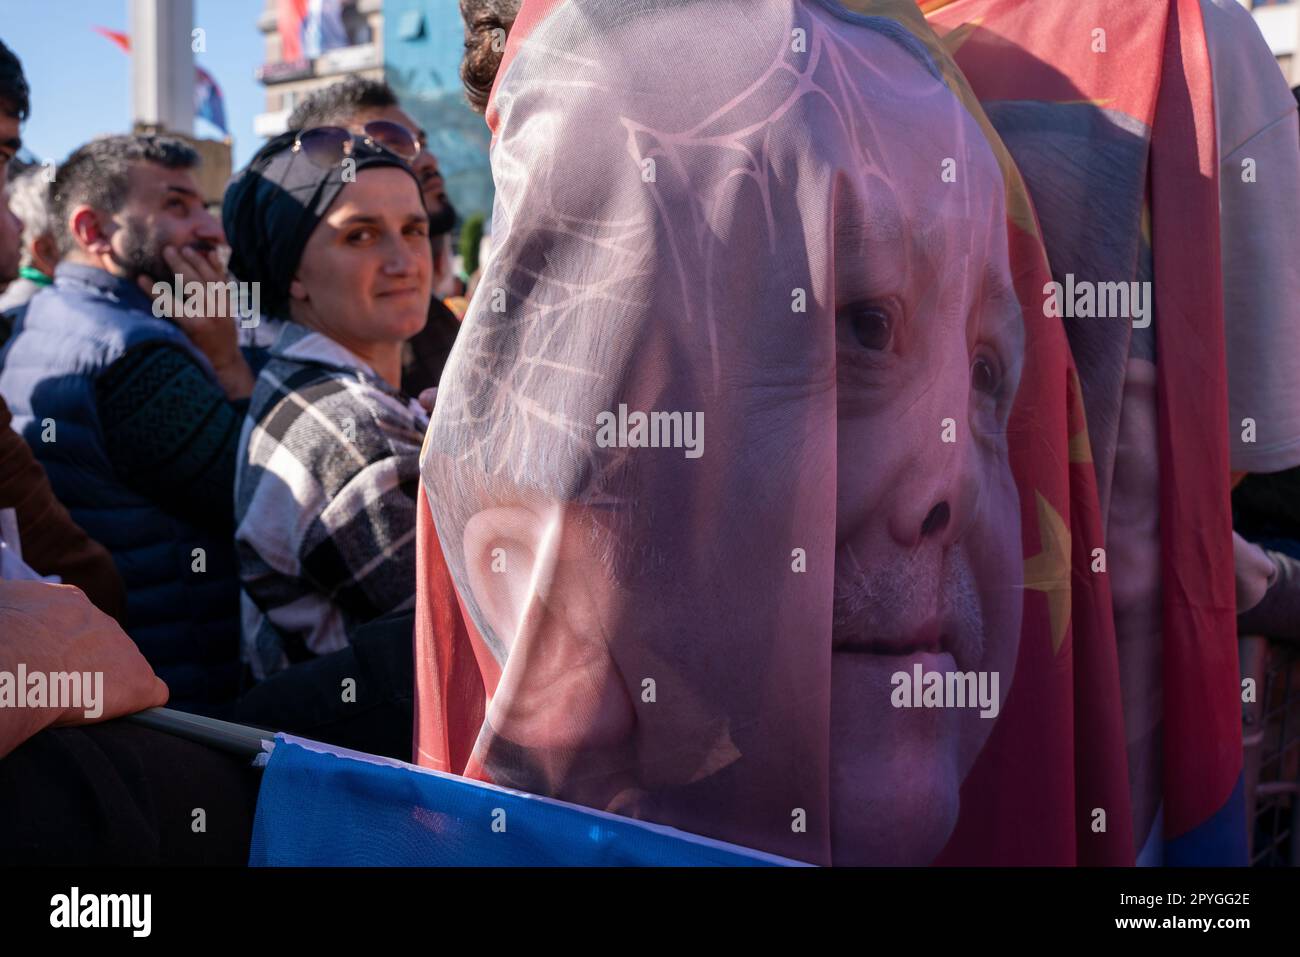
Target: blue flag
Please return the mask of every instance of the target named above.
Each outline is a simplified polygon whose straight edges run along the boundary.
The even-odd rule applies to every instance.
[[[279,734],[266,767],[259,796],[249,863],[253,866],[779,866],[796,862],[675,830],[365,754]]]
[[[196,73],[194,99],[196,116],[207,120],[224,133],[229,133],[226,122],[223,97],[220,88],[213,77],[204,69],[196,66]]]

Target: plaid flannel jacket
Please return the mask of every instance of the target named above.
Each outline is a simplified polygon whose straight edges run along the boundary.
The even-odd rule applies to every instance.
[[[290,323],[282,330],[258,379],[241,436],[235,491],[236,543],[240,566],[243,654],[259,679],[292,663],[344,648],[352,628],[391,611],[412,607],[414,598],[416,497],[419,479],[419,451],[429,420],[418,403],[388,385],[366,363],[334,340]]]

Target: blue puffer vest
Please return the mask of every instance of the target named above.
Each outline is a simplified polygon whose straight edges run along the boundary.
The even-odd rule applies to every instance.
[[[81,527],[110,551],[127,588],[127,631],[171,691],[170,707],[220,716],[237,693],[239,677],[239,596],[232,535],[217,537],[169,513],[121,482],[110,465],[96,408],[95,379],[129,348],[153,341],[168,341],[184,349],[211,374],[211,365],[171,321],[153,317],[150,299],[132,283],[91,267],[65,263],[57,267],[54,285],[35,297],[0,359],[0,391],[12,409],[14,429],[23,435],[47,473],[55,493]],[[203,548],[207,568],[194,572],[196,548]]]

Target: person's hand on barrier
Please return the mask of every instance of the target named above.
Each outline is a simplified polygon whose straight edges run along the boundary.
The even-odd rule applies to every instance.
[[[167,703],[168,687],[157,677],[133,641],[112,618],[97,609],[77,587],[34,581],[0,581],[0,689],[0,758],[45,727],[96,723]]]
[[[1263,598],[1276,574],[1276,566],[1265,550],[1254,544],[1247,541],[1234,531],[1233,536],[1234,561],[1236,585],[1237,615],[1243,614],[1258,605]]]

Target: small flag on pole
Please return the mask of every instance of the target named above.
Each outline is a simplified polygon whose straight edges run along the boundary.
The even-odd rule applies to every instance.
[[[194,104],[195,116],[205,119],[224,133],[229,134],[224,111],[224,100],[220,87],[210,73],[196,65],[195,71]],[[96,26],[95,31],[129,54],[131,50],[130,37],[124,33]]]
[[[92,28],[98,33],[108,39],[115,44],[125,52],[129,54],[131,49],[128,35],[124,33],[107,29],[107,28],[97,26]]]
[[[219,86],[213,77],[204,69],[196,66],[196,76],[194,94],[194,103],[195,115],[206,120],[224,133],[228,133],[225,116],[223,96]]]

